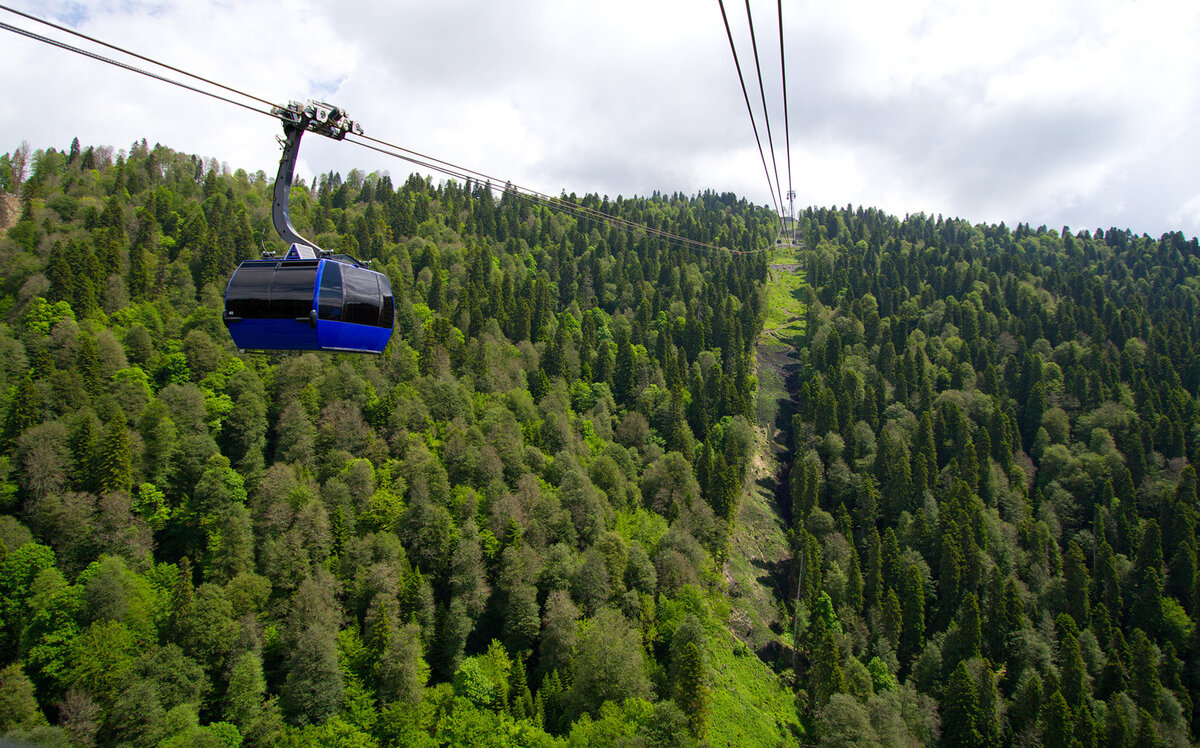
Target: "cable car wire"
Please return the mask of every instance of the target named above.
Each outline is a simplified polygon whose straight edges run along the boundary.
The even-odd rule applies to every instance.
[[[96,38],[70,28],[13,8],[0,3],[0,9],[24,18],[72,35],[140,60],[147,62],[230,92],[259,102],[270,107],[279,106],[273,102],[192,73]]]
[[[767,131],[769,150],[772,156],[772,165],[774,169],[774,182],[776,191],[779,196],[779,203],[782,210],[783,198],[773,140],[772,129],[770,124],[769,111],[767,105],[756,38],[753,23],[750,0],[745,0],[751,42],[760,94],[764,115],[765,126]]]
[[[511,195],[519,199],[573,215],[578,218],[600,222],[614,228],[632,233],[642,232],[651,237],[691,250],[713,251],[732,254],[757,254],[767,249],[733,250],[679,235],[596,210],[563,198],[559,198],[509,182],[503,182],[486,174],[458,166],[379,139],[366,136],[349,135],[345,141],[453,178],[480,183],[479,179],[484,179],[484,186],[503,195]]]
[[[789,217],[791,224],[791,240],[795,245],[796,237],[795,222],[790,203],[794,194],[792,178],[792,165],[790,149],[790,131],[788,97],[785,56],[783,12],[783,0],[778,0],[778,14],[782,89],[785,123],[786,163],[786,168],[788,179]]]
[[[767,180],[772,201],[775,205],[777,213],[779,212],[779,205],[776,194],[767,165],[760,137],[740,64],[724,4],[724,0],[718,0],[727,35],[744,98],[762,163]]]
[[[736,250],[704,242],[631,221],[521,186],[366,135],[358,135],[362,140],[347,138],[348,142],[466,182],[484,180],[488,188],[582,218],[601,222],[612,227],[632,233],[640,232],[682,248],[722,253],[730,255],[757,254],[768,250],[764,248]],[[239,107],[277,120],[274,113],[148,70],[0,21],[0,28],[36,41]],[[0,4],[0,9],[49,26],[135,58],[275,108],[272,102],[159,61]]]
[[[467,181],[482,179],[493,185],[503,184],[514,189],[519,196],[533,198],[553,208],[601,221],[625,230],[639,230],[679,245],[697,249],[730,250],[642,225],[504,181],[490,175],[457,165],[363,134],[364,139],[402,153],[391,153],[377,148],[372,149],[392,157],[396,157],[427,169]],[[0,27],[42,42],[165,82],[270,116],[274,115],[229,99],[107,57],[22,29],[0,22]],[[271,102],[122,48],[12,9],[0,4],[0,10],[7,10],[137,58],[252,99],[276,106]],[[418,158],[405,157],[403,153],[409,153]],[[355,143],[368,148],[365,143]]]
[[[455,177],[477,181],[482,178],[488,186],[497,191],[506,192],[510,189],[520,196],[532,198],[540,202],[597,220],[601,220],[633,229],[643,230],[666,238],[681,239],[699,246],[708,247],[713,246],[630,221],[575,203],[506,181],[487,174],[456,165],[398,145],[365,135],[358,135],[363,139],[399,153],[393,153],[378,149],[373,150]],[[355,143],[366,147],[366,143]],[[499,187],[502,181],[505,187]],[[402,154],[410,154],[412,158]],[[440,164],[442,168],[433,165]]]
[[[84,56],[166,83],[240,107],[256,113],[272,116],[270,112],[261,110],[239,101],[154,73],[102,55],[67,44],[61,41],[49,38],[31,31],[0,22],[0,28],[52,46]]]

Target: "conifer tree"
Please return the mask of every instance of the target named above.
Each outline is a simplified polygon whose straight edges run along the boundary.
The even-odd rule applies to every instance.
[[[842,655],[836,639],[823,618],[816,617],[809,635],[814,644],[810,661],[809,682],[813,706],[818,708],[824,705],[833,694],[845,691],[843,670],[841,665]]]
[[[894,588],[889,587],[883,602],[881,614],[883,632],[891,642],[893,647],[898,647],[901,641],[902,630],[902,611],[899,599]]]
[[[900,593],[902,612],[902,626],[900,646],[901,660],[909,660],[917,654],[924,642],[925,622],[925,597],[921,574],[917,565],[910,565],[904,574]]]
[[[675,690],[675,699],[683,711],[694,734],[701,738],[706,734],[710,709],[709,704],[709,686],[703,654],[694,642],[688,642],[683,648],[676,667]]]
[[[982,632],[980,611],[976,595],[972,592],[968,592],[960,603],[958,617],[960,645],[960,653],[963,659],[969,659],[980,655],[982,641]]]
[[[255,651],[245,651],[233,664],[225,697],[224,719],[238,727],[243,735],[250,733],[257,722],[262,718],[264,697],[267,689],[261,658]]]
[[[876,475],[879,485],[885,519],[889,524],[897,519],[902,510],[917,508],[919,497],[913,496],[910,462],[910,457],[906,445],[885,429],[881,434],[876,456]]]
[[[948,746],[974,747],[981,744],[981,738],[978,727],[980,721],[978,693],[974,683],[963,662],[959,661],[946,686],[946,692],[943,702],[943,743]]]
[[[1062,692],[1067,704],[1074,709],[1078,709],[1088,693],[1086,680],[1088,676],[1077,638],[1072,632],[1064,632],[1060,638],[1059,647],[1060,677]]]
[[[520,721],[533,718],[535,714],[534,700],[528,684],[526,667],[522,658],[517,657],[513,663],[509,710],[515,720]]]
[[[1009,716],[1013,732],[1016,735],[1034,731],[1038,724],[1042,706],[1042,682],[1037,673],[1033,672],[1024,677],[1013,694]]]
[[[126,276],[126,282],[131,298],[140,299],[145,297],[151,286],[151,252],[157,225],[153,216],[144,207],[138,210],[138,228],[129,249],[129,261]]]
[[[1067,612],[1075,619],[1077,626],[1087,627],[1090,617],[1090,602],[1089,593],[1091,586],[1091,579],[1086,564],[1086,559],[1082,549],[1074,539],[1069,542],[1064,560],[1064,576],[1065,590],[1067,597]]]
[[[632,401],[634,384],[634,354],[627,335],[623,328],[619,328],[616,341],[616,361],[613,380],[614,388],[614,394],[619,404],[628,404]]]
[[[1162,687],[1158,672],[1158,658],[1155,654],[1153,645],[1144,631],[1137,627],[1133,635],[1131,658],[1131,693],[1139,709],[1150,715],[1151,719],[1156,720],[1161,716],[1162,710],[1161,692]]]
[[[983,745],[1001,745],[1001,730],[1000,709],[1003,699],[998,687],[996,674],[989,664],[985,662],[982,667],[979,686],[979,720],[977,726]]]
[[[133,475],[132,452],[128,431],[122,418],[114,418],[106,426],[97,449],[98,464],[97,468],[98,486],[101,491],[118,491],[128,494],[132,488]]]
[[[1163,584],[1162,569],[1163,559],[1160,528],[1156,520],[1151,519],[1144,522],[1141,542],[1138,548],[1133,576],[1135,581],[1134,598],[1131,602],[1131,615],[1150,635],[1157,635],[1162,629],[1162,604]]]
[[[9,405],[9,409],[5,422],[4,436],[6,442],[11,443],[23,432],[41,421],[44,403],[41,391],[35,384],[31,376],[27,372],[18,383]]]
[[[867,551],[863,590],[864,596],[864,603],[868,609],[882,602],[882,598],[885,594],[885,588],[882,576],[882,543],[877,528],[871,527],[867,534]],[[898,645],[898,639],[893,638],[893,645]],[[899,604],[897,599],[897,613],[899,610]]]
[[[1042,740],[1045,745],[1070,745],[1073,729],[1073,715],[1069,706],[1061,691],[1056,688],[1050,695],[1043,707],[1043,723]]]
[[[46,268],[45,274],[50,283],[50,288],[46,297],[50,302],[66,301],[70,303],[74,301],[76,281],[74,276],[76,270],[71,266],[68,254],[68,248],[63,240],[57,240],[51,249]]]

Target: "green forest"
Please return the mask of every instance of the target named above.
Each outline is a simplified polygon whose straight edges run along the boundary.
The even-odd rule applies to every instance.
[[[1200,438],[1200,243],[1183,235],[982,224],[850,207],[802,211],[796,246],[777,246],[778,215],[727,192],[623,198],[565,195],[563,201],[724,249],[701,248],[559,210],[485,183],[334,171],[293,186],[290,212],[298,230],[324,248],[372,261],[395,290],[395,332],[383,355],[238,352],[222,321],[224,287],[239,262],[286,249],[271,228],[271,179],[143,140],[121,150],[75,142],[62,150],[18,148],[0,159],[0,736],[30,745],[233,746],[1189,745],[1200,735],[1200,572],[1197,568]]]

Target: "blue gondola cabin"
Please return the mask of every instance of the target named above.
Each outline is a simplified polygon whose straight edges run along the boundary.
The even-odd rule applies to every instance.
[[[298,254],[294,246],[287,258],[243,261],[229,281],[225,297],[224,321],[237,348],[247,350],[311,350],[381,354],[390,339],[394,316],[394,303],[390,284],[384,275],[361,266],[349,259],[317,257],[310,251],[307,259],[292,259]]]

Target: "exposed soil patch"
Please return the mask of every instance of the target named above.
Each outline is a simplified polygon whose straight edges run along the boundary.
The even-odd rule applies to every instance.
[[[797,263],[783,263],[781,264],[772,264],[768,266],[771,273],[781,272],[794,273],[798,271],[801,266]]]
[[[734,531],[730,558],[725,567],[725,578],[734,608],[729,620],[730,629],[768,664],[778,669],[790,664],[790,659],[783,656],[790,648],[783,636],[791,623],[781,618],[779,601],[789,597],[791,554],[786,531],[790,507],[788,476],[791,462],[791,423],[794,412],[793,396],[799,364],[794,349],[764,336],[764,342],[757,347],[757,372],[760,383],[756,450]]]
[[[15,225],[20,214],[21,205],[19,199],[14,195],[0,194],[0,231],[5,231]]]

